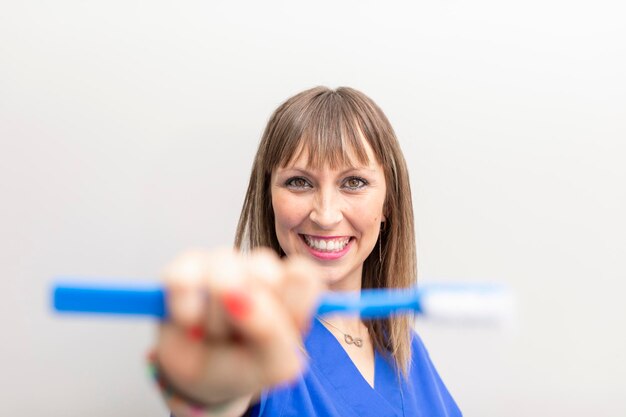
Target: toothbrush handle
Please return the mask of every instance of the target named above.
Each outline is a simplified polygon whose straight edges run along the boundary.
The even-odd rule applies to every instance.
[[[164,289],[159,285],[145,286],[107,286],[66,284],[68,285],[55,285],[53,293],[53,306],[58,311],[149,316],[164,320],[167,316]],[[385,317],[400,310],[420,312],[419,293],[415,290],[364,290],[360,293],[326,293],[321,297],[316,314],[322,315],[331,313],[358,314],[364,318],[374,318]]]
[[[326,293],[321,297],[317,312],[321,315],[332,313],[353,314],[358,314],[362,318],[378,318],[387,317],[393,314],[403,312],[421,313],[420,292],[415,289],[368,289],[355,293],[334,293],[330,292]]]
[[[164,320],[167,316],[167,312],[165,300],[165,291],[160,285],[132,286],[58,284],[53,287],[53,306],[56,311],[63,312],[111,314],[149,316]]]

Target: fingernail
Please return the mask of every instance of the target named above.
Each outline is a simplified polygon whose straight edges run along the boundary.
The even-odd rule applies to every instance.
[[[222,297],[222,301],[228,313],[234,318],[239,320],[243,319],[248,316],[251,310],[251,301],[249,297],[242,292],[236,291],[231,291],[226,293]]]
[[[189,339],[194,341],[198,341],[203,340],[205,335],[203,327],[199,325],[196,325],[191,327],[187,329],[186,334]]]

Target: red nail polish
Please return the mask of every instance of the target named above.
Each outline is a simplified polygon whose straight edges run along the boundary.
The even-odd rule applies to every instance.
[[[192,340],[197,341],[201,341],[204,337],[204,329],[199,325],[198,325],[190,327],[187,331],[187,337]]]
[[[250,313],[251,309],[251,301],[247,295],[241,292],[232,291],[227,293],[222,296],[222,301],[225,307],[228,312],[233,318],[241,320],[246,317]]]

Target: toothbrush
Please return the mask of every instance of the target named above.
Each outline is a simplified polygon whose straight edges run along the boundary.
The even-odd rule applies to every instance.
[[[328,292],[321,295],[317,308],[316,314],[323,315],[334,313],[339,314],[356,314],[363,318],[371,319],[409,312],[432,318],[453,321],[498,321],[510,315],[513,309],[513,299],[509,291],[503,286],[481,284],[431,284],[409,289],[365,289],[359,292]],[[162,320],[167,319],[166,292],[162,285],[155,283],[96,284],[76,279],[65,279],[53,285],[52,300],[54,310],[63,313],[86,313],[143,316],[151,317]]]

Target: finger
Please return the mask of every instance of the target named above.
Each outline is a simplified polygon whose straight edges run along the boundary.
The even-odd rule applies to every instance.
[[[231,249],[224,249],[210,252],[196,250],[187,252],[175,259],[164,271],[167,295],[167,302],[170,318],[173,322],[198,334],[202,333],[209,337],[223,338],[228,332],[226,320],[223,310],[219,302],[222,293],[232,288],[240,288],[243,282],[244,272],[241,256]]]
[[[321,274],[316,265],[304,258],[298,257],[292,257],[286,262],[285,269],[285,277],[281,294],[281,298],[284,305],[288,311],[298,329],[303,332],[307,330],[310,325],[313,314],[314,315],[319,303],[319,297],[326,287],[321,278]]]
[[[204,317],[202,321],[206,338],[220,340],[229,337],[232,333],[232,328],[220,300],[226,292],[239,291],[244,288],[246,280],[246,270],[241,255],[230,249],[215,251],[207,260],[211,270],[204,276],[202,284],[204,289],[205,301]]]
[[[260,384],[264,386],[271,385],[294,378],[302,370],[304,363],[302,352],[302,343],[300,334],[288,312],[272,292],[260,290],[253,292],[235,292],[224,295],[223,302],[233,325],[238,331],[240,343],[248,347],[254,361],[257,365],[258,372],[251,372],[247,375],[240,375],[240,382],[246,385]]]
[[[204,316],[204,296],[201,290],[203,287],[202,281],[207,269],[206,261],[208,253],[200,251],[189,251],[178,257],[167,266],[163,274],[166,288],[166,302],[170,320],[184,327],[190,327],[200,325]]]
[[[324,287],[317,266],[304,258],[294,257],[282,262],[273,251],[267,248],[261,248],[256,250],[249,256],[247,265],[248,275],[252,286],[260,284],[270,288],[284,304],[288,312],[292,317],[297,327],[302,331],[306,330],[310,324],[312,315],[316,307],[320,293]]]
[[[247,257],[245,264],[247,275],[246,285],[256,288],[263,286],[274,291],[279,291],[283,283],[284,277],[284,264],[272,250],[264,247],[254,249]]]

